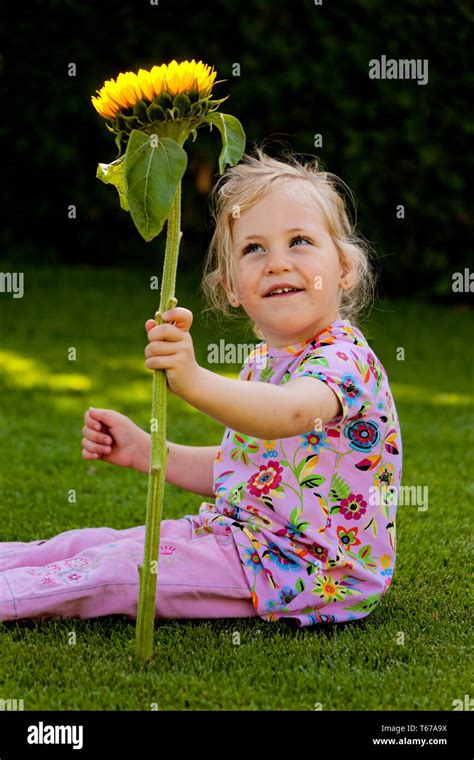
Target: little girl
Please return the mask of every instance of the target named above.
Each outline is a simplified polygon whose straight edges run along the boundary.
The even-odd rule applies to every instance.
[[[271,157],[258,148],[220,178],[211,195],[215,227],[204,272],[203,289],[211,305],[232,316],[229,306],[245,310],[260,341],[246,358],[237,380],[225,377],[197,365],[190,332],[193,316],[187,308],[176,307],[163,314],[163,325],[147,320],[146,368],[166,370],[169,391],[226,426],[220,446],[193,447],[170,443],[166,481],[208,498],[195,514],[161,522],[156,607],[156,618],[260,617],[266,621],[288,620],[299,626],[350,621],[367,616],[377,606],[391,582],[395,558],[395,519],[402,455],[399,422],[385,370],[354,321],[357,314],[370,299],[373,283],[367,248],[352,227],[333,175],[322,171],[316,159],[303,165],[293,155],[285,162]],[[137,617],[138,566],[143,561],[144,525],[122,530],[105,527],[67,531],[45,541],[0,543],[0,620],[37,617],[86,618],[115,614]],[[85,414],[83,456],[149,472],[150,436],[125,416],[111,410],[90,408]]]

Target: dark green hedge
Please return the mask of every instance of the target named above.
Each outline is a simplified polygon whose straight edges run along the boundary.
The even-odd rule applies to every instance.
[[[324,0],[320,7],[310,0],[281,2],[257,0],[204,3],[160,0],[157,6],[144,1],[96,3],[53,1],[20,4],[10,19],[3,63],[4,107],[2,129],[5,139],[3,205],[10,223],[2,229],[2,250],[5,257],[102,264],[143,262],[158,271],[164,235],[150,244],[143,243],[126,213],[120,210],[114,190],[95,180],[96,163],[116,158],[115,142],[90,104],[90,95],[116,73],[178,59],[201,59],[215,66],[219,77],[229,81],[214,88],[217,98],[231,93],[224,109],[241,119],[250,144],[274,137],[301,154],[318,154],[327,170],[341,176],[356,194],[360,231],[373,243],[381,260],[384,292],[450,295],[452,273],[469,266],[473,231],[471,197],[473,118],[468,103],[474,76],[467,60],[472,48],[473,12],[469,2],[353,0]],[[183,253],[193,266],[200,267],[211,230],[206,208],[208,182],[217,177],[218,135],[200,128],[196,142],[185,144],[191,158],[183,189]],[[423,86],[412,80],[369,79],[369,60],[383,56],[398,59],[428,59],[429,82]],[[68,204],[76,204],[78,219],[67,220]],[[314,148],[314,133],[323,134],[323,149]],[[405,205],[406,219],[396,219],[397,204]],[[232,77],[232,63],[241,65],[241,77]],[[69,62],[77,65],[77,77],[68,77]],[[275,142],[272,152],[277,153],[282,144]]]

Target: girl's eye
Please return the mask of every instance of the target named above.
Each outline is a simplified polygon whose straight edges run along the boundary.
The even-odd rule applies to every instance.
[[[311,244],[311,242],[306,238],[301,236],[297,236],[299,237],[294,238],[292,242],[294,242],[296,240],[304,240],[308,243]]]
[[[250,244],[244,248],[242,253],[245,254],[250,251],[250,249],[259,244]]]
[[[248,253],[252,247],[253,248],[254,246],[258,246],[261,244],[249,244],[245,249],[244,247],[243,254],[244,254]],[[292,239],[291,243],[295,242],[297,240],[304,240],[308,243],[311,244],[309,240],[309,239],[306,238],[301,236],[299,236]]]

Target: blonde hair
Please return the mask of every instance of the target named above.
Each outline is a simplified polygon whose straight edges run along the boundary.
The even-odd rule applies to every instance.
[[[257,144],[253,153],[246,153],[238,164],[227,169],[220,177],[211,192],[209,199],[210,212],[214,223],[214,230],[204,264],[201,289],[209,306],[202,311],[216,310],[229,319],[237,316],[236,309],[231,310],[224,285],[233,290],[234,253],[233,249],[232,232],[236,207],[241,212],[260,200],[270,188],[277,184],[294,189],[321,212],[324,223],[338,252],[340,261],[348,262],[352,277],[348,287],[342,293],[339,309],[342,318],[349,319],[355,326],[358,315],[373,303],[376,279],[371,260],[371,247],[363,237],[355,231],[355,225],[350,220],[343,197],[338,192],[338,183],[348,190],[355,212],[356,208],[352,192],[339,177],[323,170],[319,159],[315,156],[305,163],[299,161],[297,154],[284,152],[285,162],[267,155]],[[258,338],[264,339],[257,324],[250,320],[255,334]]]

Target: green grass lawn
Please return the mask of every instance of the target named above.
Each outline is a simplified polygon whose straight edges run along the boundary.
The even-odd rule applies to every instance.
[[[363,330],[389,375],[403,430],[403,485],[429,486],[429,509],[399,506],[397,529],[398,550],[394,581],[381,605],[365,620],[329,628],[296,629],[260,620],[155,621],[155,661],[144,670],[134,659],[135,621],[117,616],[90,620],[0,622],[0,699],[23,699],[25,710],[149,710],[154,702],[160,710],[313,710],[318,702],[324,710],[452,710],[453,701],[473,692],[468,664],[471,650],[469,604],[470,516],[472,512],[472,412],[473,406],[472,313],[408,301],[378,303]],[[152,374],[144,368],[145,321],[157,308],[160,294],[149,289],[149,278],[159,271],[79,268],[75,269],[26,267],[24,299],[0,293],[0,488],[0,541],[26,541],[47,538],[66,530],[104,525],[119,529],[145,523],[147,475],[81,459],[82,417],[88,405],[117,409],[148,429]],[[198,268],[178,275],[177,298],[195,314],[192,332],[198,362],[207,366],[207,345],[223,337],[226,341],[259,342],[237,323],[225,332],[211,319],[202,318]],[[200,445],[219,444],[224,428],[169,394],[167,439],[181,443]],[[202,497],[165,485],[165,519],[197,512]],[[216,369],[237,376],[238,365],[225,365]],[[69,488],[77,491],[77,503],[68,503]],[[68,361],[68,348],[76,347],[77,361]],[[399,346],[406,350],[403,362],[395,358]],[[77,633],[76,645],[68,644],[70,631]],[[233,632],[240,632],[240,645],[233,644]]]

